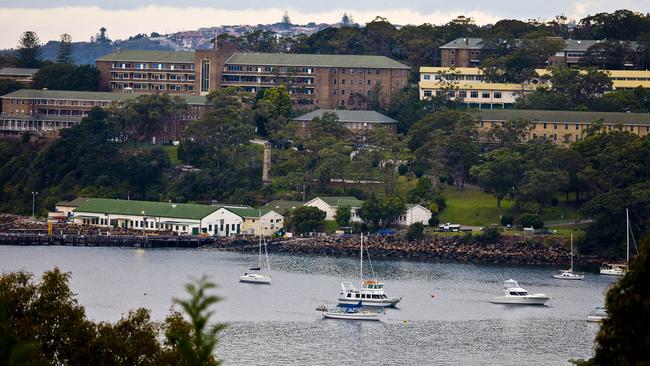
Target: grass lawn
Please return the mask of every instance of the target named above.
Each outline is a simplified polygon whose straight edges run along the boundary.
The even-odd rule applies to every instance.
[[[162,147],[168,155],[169,158],[172,165],[180,165],[181,163],[177,156],[178,148],[178,146],[172,145],[162,145]]]
[[[477,187],[466,185],[462,191],[450,186],[445,187],[443,193],[447,201],[447,206],[440,216],[440,222],[443,223],[449,222],[472,226],[482,226],[490,224],[499,224],[501,215],[508,214],[517,217],[521,214],[516,209],[512,207],[512,202],[505,200],[501,202],[501,208],[496,208],[496,198],[492,195],[484,192]],[[541,215],[546,224],[553,222],[564,222],[573,220],[575,217],[575,207],[573,203],[567,204],[561,201],[557,206],[549,207],[545,208]],[[563,230],[569,227],[562,227]]]
[[[338,227],[336,221],[332,220],[328,220],[324,221],[324,228],[325,232],[330,233],[332,233],[336,231]]]

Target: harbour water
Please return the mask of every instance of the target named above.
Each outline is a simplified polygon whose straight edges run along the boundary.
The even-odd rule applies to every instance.
[[[364,364],[463,365],[474,364],[515,365],[527,364],[552,365],[568,364],[568,360],[591,357],[599,325],[585,321],[588,311],[603,304],[605,291],[615,278],[587,273],[584,281],[565,281],[553,279],[550,274],[560,268],[382,260],[373,260],[374,270],[385,283],[387,295],[404,297],[397,309],[388,309],[382,322],[365,323],[352,321],[323,320],[315,308],[326,300],[333,305],[339,292],[341,280],[358,281],[358,258],[348,258],[298,255],[272,255],[273,284],[269,286],[237,283],[238,276],[256,263],[256,255],[204,250],[148,250],[125,248],[47,247],[1,246],[0,251],[0,271],[5,272],[22,269],[38,274],[55,266],[72,273],[71,286],[91,320],[115,321],[131,309],[142,307],[150,308],[154,318],[160,320],[168,314],[174,297],[185,297],[183,286],[191,278],[206,275],[219,285],[217,292],[224,299],[216,305],[215,320],[227,323],[228,327],[221,336],[217,355],[228,365],[272,364],[330,365],[346,363]],[[494,305],[489,301],[501,292],[501,283],[511,277],[532,293],[545,293],[553,297],[545,307]]]

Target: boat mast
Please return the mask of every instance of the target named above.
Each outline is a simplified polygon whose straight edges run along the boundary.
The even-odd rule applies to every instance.
[[[360,277],[361,287],[363,283],[363,233],[361,232],[360,251]]]
[[[626,208],[626,250],[627,248],[626,255],[626,262],[629,266],[629,249],[630,239],[629,235],[630,231],[629,216],[629,210],[630,209]]]
[[[570,269],[572,273],[573,270],[573,237],[572,232],[570,238],[571,242],[571,265]]]
[[[263,226],[261,222],[261,210],[258,210],[260,227],[259,238],[259,243],[258,262],[258,268],[261,268],[262,266],[262,233],[261,229]]]

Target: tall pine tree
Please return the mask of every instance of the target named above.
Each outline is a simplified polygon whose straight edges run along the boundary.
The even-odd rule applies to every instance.
[[[19,44],[16,53],[16,57],[18,61],[18,66],[28,68],[39,68],[42,62],[42,58],[40,46],[40,41],[36,33],[32,31],[24,31],[19,40]]]
[[[73,64],[74,62],[73,49],[71,36],[68,34],[61,34],[60,41],[57,53],[57,57],[56,62],[66,64]]]

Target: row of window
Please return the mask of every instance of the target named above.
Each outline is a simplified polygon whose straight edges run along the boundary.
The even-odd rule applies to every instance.
[[[542,122],[532,123],[532,128],[536,130],[538,123],[541,123],[543,129],[547,129],[549,124],[551,124],[553,128],[551,129],[557,130],[559,125],[563,125],[564,130],[569,130],[571,124],[567,123],[556,123]],[[650,126],[640,126],[628,125],[626,126],[620,126],[623,131],[628,131],[635,132],[635,127],[638,132],[641,132],[644,127],[646,132],[650,132]],[[488,122],[480,121],[480,126],[485,127],[487,122],[489,127],[499,123],[503,126],[504,122]],[[618,126],[609,124],[604,127],[608,130],[616,129]],[[572,125],[575,130],[580,130],[581,128],[581,124],[576,123]],[[583,128],[589,127],[589,124],[584,124]]]
[[[11,120],[0,120],[0,129],[14,129],[37,130],[43,130],[69,128],[73,126],[76,122],[54,121],[33,121]]]
[[[91,107],[95,106],[104,107],[108,106],[111,103],[108,101],[90,101],[72,100],[50,99],[10,99],[10,104],[23,105],[46,105],[69,106],[78,106]]]
[[[127,69],[133,69],[144,70],[148,69],[161,70],[195,70],[195,66],[194,63],[155,63],[141,63],[119,62],[112,62],[112,68]]]
[[[355,93],[354,90],[350,89],[349,91],[349,95],[362,95],[364,94],[362,89],[359,89],[359,91]],[[345,89],[341,89],[340,92],[341,95],[345,95],[346,94],[346,90]],[[332,91],[332,95],[337,95],[337,90],[335,89],[333,90]],[[368,91],[367,90],[366,95],[369,96],[372,94],[372,91]]]
[[[127,83],[122,84],[122,83],[111,82],[111,89],[120,89],[131,88],[135,90],[147,90],[162,91],[166,90],[173,91],[194,91],[194,85],[163,84],[135,83],[130,85]]]
[[[125,73],[111,72],[111,79],[126,80],[132,79],[145,80],[167,80],[190,81],[195,81],[195,74],[162,74],[140,73]]]
[[[469,91],[469,97],[474,99],[479,98],[486,99],[502,99],[502,92],[498,91],[491,92],[487,91],[481,91],[483,92],[475,91]],[[442,96],[446,94],[448,97],[453,98],[457,97],[460,98],[467,98],[468,94],[466,90],[455,91],[451,90],[449,91],[445,91],[437,90],[435,92],[436,96]],[[433,92],[432,90],[423,90],[423,96],[428,98],[432,96]]]
[[[345,85],[346,83],[346,79],[340,79],[340,83],[341,85]],[[356,81],[356,84],[361,85],[363,85],[363,80],[360,79]],[[349,83],[350,85],[354,85],[355,84],[355,80],[353,79],[349,79]],[[367,85],[372,85],[372,80],[368,79],[366,82]],[[333,83],[335,86],[338,82],[338,79],[333,79]],[[380,80],[376,80],[376,84],[380,84],[381,82]]]

